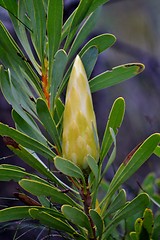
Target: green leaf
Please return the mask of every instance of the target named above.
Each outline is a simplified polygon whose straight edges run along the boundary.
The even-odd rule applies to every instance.
[[[51,79],[54,74],[52,74],[53,65],[54,61],[54,56],[58,49],[60,44],[61,38],[62,27],[63,17],[63,0],[49,0],[48,3],[48,13],[47,26],[48,44],[49,65],[49,82],[51,82]]]
[[[103,226],[103,221],[101,217],[95,210],[91,209],[89,212],[94,223],[96,227],[97,231],[97,235],[99,238],[100,239],[101,239],[103,231],[104,225]]]
[[[82,60],[86,73],[88,79],[89,79],[96,63],[98,56],[98,50],[97,48],[93,46],[93,47],[88,48],[84,54],[82,56]]]
[[[109,0],[90,0],[92,1],[88,0],[87,1],[85,0],[81,0],[76,10],[73,20],[72,19],[71,30],[72,30],[80,24],[84,18],[94,11],[101,5],[108,1]]]
[[[85,52],[82,54],[79,53],[82,59],[86,72],[88,78],[89,78],[91,74],[97,60],[98,56],[98,51],[96,47],[94,46],[89,46],[89,48],[87,48]],[[60,95],[63,91],[67,84],[73,65],[73,62],[72,62],[69,67],[66,73],[60,86],[58,90],[57,96],[61,96]]]
[[[54,160],[55,167],[64,174],[68,176],[76,178],[81,179],[84,181],[84,176],[81,169],[73,163],[70,161],[61,157],[57,156],[56,156]]]
[[[106,227],[105,232],[103,236],[104,239],[108,239],[107,238],[111,232],[122,219],[126,219],[130,216],[142,211],[147,207],[149,203],[149,199],[147,194],[141,193],[143,194],[140,194],[130,202],[126,205],[120,210],[118,212],[113,219],[109,223]]]
[[[143,215],[143,218],[138,218],[135,222],[135,232],[131,232],[130,235],[132,238],[134,240],[135,235],[136,237],[136,239],[143,239],[148,240],[152,239],[153,227],[154,222],[153,221],[153,214],[151,210],[151,209],[146,208]]]
[[[28,136],[2,123],[0,123],[0,135],[3,136],[7,136],[13,139],[19,144],[20,144],[25,147],[36,152],[40,154],[48,159],[52,160],[55,156],[55,153],[52,151],[47,147],[39,142]]]
[[[51,201],[55,203],[62,204],[69,204],[73,206],[76,206],[77,204],[71,198],[61,191],[55,187],[51,186],[52,185],[42,183],[38,181],[24,179],[19,182],[19,184],[20,186],[27,191],[36,196],[46,196],[51,197]]]
[[[126,193],[124,189],[121,189],[115,198],[114,198],[106,212],[106,213],[105,217],[115,212],[125,205],[126,201]]]
[[[153,239],[158,239],[160,235],[160,223],[159,225],[160,220],[160,216],[158,213],[157,216],[154,217],[154,226]]]
[[[153,227],[154,221],[153,214],[152,210],[147,208],[148,209],[145,209],[143,217],[144,218],[143,221],[143,227],[147,232],[149,236],[149,240],[152,236],[153,231]]]
[[[28,113],[35,117],[36,119],[35,110],[35,106],[34,99],[32,102],[32,95],[33,95],[26,84],[27,84],[25,80],[21,85],[21,81],[20,81],[12,76],[9,69],[6,71],[1,65],[0,67],[0,80],[1,88],[2,92],[9,104],[13,105],[12,106],[16,111],[27,123],[31,124],[32,127],[33,123],[29,117]]]
[[[26,80],[33,86],[35,91],[42,96],[43,96],[43,92],[41,87],[40,84],[40,79],[31,66],[28,62],[23,60],[23,58],[18,56],[23,56],[22,52],[16,43],[7,30],[4,25],[0,22],[0,37],[1,35],[0,42],[0,52],[1,60],[6,69],[10,69],[11,74],[15,80],[17,84],[19,83],[23,86]],[[19,86],[17,85],[17,87],[21,87]]]
[[[95,12],[89,16],[80,29],[75,38],[72,44],[72,46],[71,46],[68,54],[69,58],[72,58],[74,56],[78,49],[85,40],[94,27],[97,21],[97,19],[99,11],[97,11]]]
[[[95,92],[102,89],[112,86],[113,86],[134,76],[140,73],[144,70],[144,65],[139,63],[130,63],[132,64],[127,64],[116,67],[111,70],[105,72],[95,77],[89,81],[91,92]]]
[[[117,171],[109,186],[109,188],[106,196],[104,200],[105,204],[103,207],[103,211],[102,212],[104,213],[108,204],[110,199],[114,193],[118,190],[119,186],[123,184],[128,178],[134,174],[147,159],[151,156],[154,151],[154,150],[159,143],[160,141],[160,134],[157,133],[153,134],[144,141],[140,146],[129,159],[128,156],[123,162]]]
[[[11,207],[0,210],[0,222],[5,222],[10,221],[17,220],[21,219],[26,218],[30,219],[31,217],[29,215],[28,211],[30,207],[26,206],[25,207],[20,206],[16,207],[18,206],[14,207]]]
[[[61,185],[63,184],[61,182],[50,170],[40,159],[35,153],[31,152],[30,152],[24,148],[19,144],[17,148],[14,147],[10,145],[8,146],[10,150],[11,150],[19,157],[30,166],[34,169],[36,170],[52,181]]]
[[[20,170],[15,168],[14,170],[13,166],[8,165],[8,167],[4,165],[0,165],[0,181],[9,181],[13,180],[13,181],[17,182],[24,178],[27,178],[37,180],[44,182],[45,182],[44,180],[40,178],[33,174],[28,173],[25,171]]]
[[[43,67],[44,61],[43,63],[44,57],[44,52],[46,37],[46,15],[44,7],[43,0],[35,1],[29,0],[25,0],[25,4],[27,11],[27,13],[31,21],[32,29],[31,35],[33,43],[33,44],[36,50],[36,52],[41,62],[41,63]],[[37,10],[38,8],[38,12]]]
[[[28,211],[34,207],[28,206],[17,206],[15,207],[11,207],[0,210],[0,222],[4,222],[16,220],[25,219],[23,218],[31,219],[31,217]],[[44,211],[54,216],[55,217],[60,218],[64,220],[65,219],[63,215],[61,213],[50,208],[39,207],[35,207],[33,208],[42,211]]]
[[[60,98],[56,98],[55,104],[55,108],[53,117],[57,127],[58,133],[59,131],[59,136],[62,136],[63,124],[63,117],[64,107],[65,107],[63,103]]]
[[[112,136],[110,132],[110,128],[112,128],[114,132],[115,136],[117,134],[118,130],[119,126],[120,127],[123,120],[125,108],[125,103],[123,98],[122,97],[118,97],[113,104],[112,108],[109,115],[108,120],[105,131],[102,142],[100,154],[100,161],[102,162],[109,150],[113,142],[113,140]]]
[[[130,235],[131,240],[137,240],[137,236],[135,232],[131,232]]]
[[[4,168],[8,169],[19,170],[17,171],[21,170],[19,171],[25,171],[25,168],[19,166],[8,164],[0,164],[0,168]]]
[[[92,12],[96,10],[94,9],[96,9],[103,4],[107,3],[109,0],[93,0],[92,3],[91,5],[90,3],[90,7],[88,11],[87,15]]]
[[[17,4],[17,1],[8,0],[4,2],[5,6],[5,9],[7,9],[11,19],[17,36],[23,46],[24,49],[32,63],[37,72],[40,74],[40,70],[38,67],[38,65],[33,55],[30,44],[27,36],[29,30],[29,32],[33,32],[32,31],[30,24],[30,21],[26,13],[27,12],[26,7],[23,1],[19,1]],[[25,59],[25,56],[22,57]],[[28,31],[26,31],[27,28]]]
[[[101,53],[102,52],[113,45],[114,44],[116,39],[114,35],[110,34],[103,34],[98,36],[97,36],[92,39],[88,42],[86,44],[82,49],[79,54],[80,56],[84,54],[85,51],[89,48],[94,46],[98,49],[98,53]]]
[[[14,110],[12,112],[12,116],[15,123],[16,123],[16,127],[19,131],[24,133],[31,137],[32,138],[45,145],[47,145],[47,141],[40,131],[40,130],[35,122],[31,117],[31,116],[28,115],[28,118],[29,116],[31,123],[32,121],[32,125],[27,122]]]
[[[80,24],[87,15],[87,13],[89,9],[91,2],[92,1],[87,1],[81,0],[83,1],[80,1],[78,6],[74,12],[74,13],[71,23],[69,20],[70,25],[69,32],[68,30],[68,34],[65,44],[64,49],[67,49],[69,46]]]
[[[61,153],[61,148],[60,137],[55,123],[53,118],[52,117],[50,112],[46,103],[43,99],[38,99],[37,102],[36,106],[37,108],[37,113],[41,122],[42,122],[45,128],[50,135],[56,146],[59,154]]]
[[[54,60],[52,75],[51,81],[50,92],[51,93],[50,100],[51,111],[54,112],[55,97],[56,97],[57,90],[62,81],[64,72],[65,70],[68,59],[68,57],[65,51],[63,50],[59,50],[56,54]]]
[[[154,151],[154,154],[158,156],[159,158],[160,156],[160,146],[157,146]]]
[[[98,181],[99,171],[98,166],[95,160],[92,156],[88,155],[87,158],[87,162],[95,178],[96,183]]]
[[[62,220],[58,218],[53,216],[50,214],[46,212],[42,208],[42,210],[34,208],[30,208],[29,211],[29,213],[32,218],[40,221],[40,223],[50,228],[51,228],[62,231],[72,234],[76,233],[75,232],[75,231],[67,222],[63,221]]]
[[[110,133],[113,140],[114,146],[114,147],[109,158],[107,163],[104,169],[102,174],[101,175],[101,179],[100,182],[102,180],[109,168],[114,161],[116,157],[116,153],[117,149],[116,144],[116,137],[114,132],[112,128],[108,129],[110,130]]]
[[[62,28],[62,33],[61,42],[65,39],[69,32],[72,21],[73,21],[74,15],[76,11],[76,8],[70,15],[64,24]]]
[[[88,230],[88,231],[92,236],[92,231],[91,226],[89,220],[89,219],[85,213],[81,210],[77,208],[69,206],[70,205],[63,205],[61,209],[62,212],[66,218],[74,224],[78,226],[79,228],[79,226]]]

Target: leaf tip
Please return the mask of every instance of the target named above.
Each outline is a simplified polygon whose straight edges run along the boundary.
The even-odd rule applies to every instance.
[[[21,150],[20,149],[19,144],[11,138],[7,136],[3,136],[3,141],[7,147],[11,147],[17,149]]]

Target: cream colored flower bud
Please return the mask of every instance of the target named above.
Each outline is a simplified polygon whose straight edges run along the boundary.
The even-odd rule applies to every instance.
[[[86,169],[88,166],[86,159],[87,159],[87,155],[91,155],[96,161],[98,161],[99,153],[99,144],[97,135],[97,131],[95,115],[93,108],[92,100],[89,86],[85,70],[81,60],[79,56],[77,56],[74,63],[69,80],[67,89],[65,107],[63,119],[63,128],[62,147],[63,157],[73,162],[82,169]]]

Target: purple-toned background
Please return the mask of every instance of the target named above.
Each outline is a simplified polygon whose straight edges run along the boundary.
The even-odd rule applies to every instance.
[[[92,32],[91,37],[106,32],[114,34],[117,38],[116,44],[101,55],[96,65],[93,75],[98,74],[106,70],[119,65],[132,62],[140,62],[145,64],[145,71],[138,76],[120,84],[98,92],[93,95],[99,133],[100,141],[104,131],[107,118],[113,102],[117,97],[122,96],[126,102],[126,110],[124,122],[119,132],[117,140],[117,157],[115,163],[115,170],[130,151],[138,144],[151,134],[160,131],[160,46],[159,42],[160,36],[160,4],[159,0],[136,0],[132,1],[126,0],[112,0],[102,8],[102,12],[95,28],[94,32]],[[160,176],[160,160],[153,155],[144,165],[127,183],[130,196],[138,189],[137,181],[142,182],[145,176],[151,171],[156,172],[157,176]],[[11,108],[0,93],[0,121],[14,126],[10,114]],[[7,195],[11,197],[17,185],[13,184],[3,183],[1,185],[0,196]],[[65,19],[75,7],[78,1],[65,0]],[[0,8],[0,18],[10,30],[13,34],[12,28],[5,11]],[[4,145],[0,138],[0,158],[7,156],[12,154]],[[14,156],[5,160],[3,158],[0,162],[13,163],[23,166],[23,162]],[[113,175],[112,169],[109,174],[105,178],[110,179]],[[1,204],[12,204],[6,201],[0,201]],[[12,239],[9,234],[5,239]]]

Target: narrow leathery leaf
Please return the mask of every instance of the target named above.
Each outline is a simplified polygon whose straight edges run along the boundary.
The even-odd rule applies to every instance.
[[[121,125],[123,120],[125,108],[125,102],[123,98],[121,97],[119,98],[117,98],[113,104],[112,108],[109,115],[108,120],[105,131],[102,142],[100,154],[100,161],[102,162],[104,158],[108,152],[113,142],[113,139],[110,133],[110,128],[114,129],[113,130],[115,135],[117,134],[118,130],[118,129]]]
[[[39,75],[41,74],[40,68],[35,58],[35,56],[32,50],[32,48],[28,38],[28,33],[26,30],[26,29],[30,32],[32,32],[32,29],[31,22],[26,13],[27,11],[24,2],[21,1],[17,3],[17,14],[18,20],[19,18],[21,22],[17,21],[17,20],[11,13],[10,15],[12,22],[14,26],[14,29],[18,38],[22,44],[26,54],[27,54],[27,59],[26,56],[22,56],[24,57],[22,58],[30,64],[31,62],[33,66]]]
[[[132,64],[127,64],[116,67],[111,70],[105,72],[95,77],[89,81],[91,92],[95,92],[102,89],[118,84],[126,80],[135,76],[140,73],[144,70],[144,65],[139,63],[130,63]]]
[[[137,236],[135,232],[131,232],[129,236],[130,236],[131,240],[137,240]]]
[[[112,230],[122,219],[126,219],[126,218],[139,212],[140,212],[147,207],[149,203],[149,199],[147,194],[143,193],[141,194],[140,194],[130,202],[123,207],[116,215],[109,223],[106,227],[104,236],[106,240]]]
[[[98,166],[96,162],[95,161],[92,156],[88,155],[87,157],[87,161],[89,168],[90,166],[91,172],[92,172],[94,176],[96,181],[98,181],[98,174],[99,174],[98,170]]]
[[[39,201],[43,207],[50,208],[51,207],[51,203],[49,199],[45,196],[39,196],[37,197]],[[53,207],[51,208],[56,210],[56,208]]]
[[[153,202],[159,209],[160,207],[160,199],[159,195],[155,194],[151,197],[149,194],[149,197],[152,203]],[[146,191],[146,193],[147,193],[147,192]]]
[[[49,81],[51,84],[51,79],[54,74],[52,76],[52,71],[54,64],[54,56],[58,49],[60,44],[61,38],[62,27],[63,17],[63,0],[49,0],[48,3],[48,13],[47,26],[48,44],[49,63]],[[53,84],[55,84],[54,82]]]
[[[62,32],[61,41],[62,42],[67,35],[68,35],[72,21],[74,17],[74,15],[76,11],[76,8],[70,15],[64,24],[62,28]]]
[[[15,207],[11,207],[0,210],[0,222],[4,222],[16,220],[25,219],[23,218],[31,219],[31,217],[28,211],[34,207],[28,206],[17,206]],[[47,208],[35,206],[35,209],[42,211],[46,211],[45,212],[50,214],[55,217],[63,220],[65,219],[63,215],[61,213],[50,208]]]
[[[98,56],[98,49],[94,46],[89,48],[84,53],[82,56],[82,61],[86,70],[86,74],[88,79],[89,79],[96,63]]]
[[[138,149],[142,144],[142,142],[138,144],[126,157],[123,162],[125,165],[129,162],[131,158]]]
[[[40,223],[50,228],[51,228],[62,231],[72,234],[76,232],[75,231],[67,222],[63,221],[57,217],[53,216],[50,214],[46,212],[42,208],[42,210],[34,208],[30,208],[32,209],[29,209],[29,213],[32,218],[40,221]]]
[[[62,204],[69,204],[73,206],[74,206],[78,205],[68,196],[57,188],[55,187],[50,186],[49,184],[45,184],[38,181],[24,179],[20,181],[19,184],[22,188],[31,193],[34,195],[39,196],[50,196],[52,201],[55,203]]]
[[[50,112],[46,103],[43,99],[38,99],[37,102],[36,106],[37,108],[37,113],[41,122],[42,122],[48,133],[49,133],[53,140],[55,145],[56,145],[59,155],[61,152],[61,146],[59,134],[55,123],[53,118],[52,117]]]
[[[101,175],[101,181],[102,179],[105,175],[111,165],[114,161],[116,157],[116,137],[114,132],[112,128],[108,129],[110,130],[110,133],[113,140],[114,146],[114,147],[109,158],[107,163],[104,169],[102,174]]]
[[[24,207],[17,206],[19,207],[15,206],[17,207],[11,207],[0,210],[0,222],[5,222],[9,221],[18,220],[25,218],[26,218],[30,219],[31,217],[29,215],[28,211],[30,207],[26,206],[28,207],[24,206],[26,207],[22,206]]]
[[[131,236],[133,240],[134,239],[133,237],[136,235],[136,239],[144,239],[148,240],[152,239],[153,227],[154,220],[153,219],[153,214],[151,209],[146,208],[143,215],[143,218],[138,218],[135,222],[135,232],[132,232],[131,231],[130,236]],[[132,233],[136,233],[134,234]]]
[[[96,23],[99,11],[97,13],[97,11],[95,12],[89,16],[82,26],[78,33],[77,34],[72,44],[72,46],[71,46],[68,54],[69,58],[72,58],[75,54],[80,46],[87,37],[95,25]]]
[[[110,216],[110,214],[115,212],[125,205],[126,201],[126,193],[124,189],[121,189],[115,198],[114,198],[106,212],[107,217],[109,214]]]
[[[17,9],[17,3],[15,2],[14,1],[12,5],[11,3],[13,2],[10,0],[5,1],[1,0],[0,2],[0,6],[4,8],[13,14],[16,15]]]
[[[64,174],[68,176],[80,179],[84,179],[84,177],[81,169],[73,163],[72,162],[65,159],[61,157],[57,156],[56,156],[54,160],[55,167]]]
[[[17,112],[13,110],[12,112],[12,116],[14,120],[15,124],[16,122],[16,127],[19,131],[24,133],[31,137],[32,138],[36,140],[45,145],[47,145],[47,141],[43,135],[42,134],[40,130],[37,125],[33,123],[35,127],[34,128],[21,117]],[[33,119],[32,120],[33,122]]]
[[[4,167],[6,166],[2,167],[0,164],[0,180],[3,181],[10,181],[12,180],[16,182],[20,181],[22,179],[27,178],[35,180],[41,181],[45,183],[46,181],[33,174],[31,174],[25,171],[13,169],[14,168]]]
[[[25,171],[25,168],[19,166],[8,164],[0,164],[0,168],[3,168],[16,170]]]
[[[92,209],[89,211],[89,212],[93,221],[94,225],[95,224],[97,232],[97,237],[98,235],[99,239],[101,239],[103,231],[104,226],[103,221],[101,217],[97,212],[98,211],[96,211]]]
[[[138,218],[135,222],[135,229],[137,237],[138,237],[139,233],[140,234],[143,222],[143,219],[142,218]]]
[[[64,111],[64,105],[60,98],[59,97],[56,101],[56,109],[59,120],[61,119]]]
[[[28,123],[32,126],[33,126],[33,122],[29,117],[29,115],[25,112],[27,112],[36,118],[35,111],[35,104],[32,100],[31,102],[32,95],[31,91],[26,87],[26,84],[24,80],[22,84],[17,75],[17,80],[16,77],[11,76],[11,73],[9,69],[7,71],[2,67],[4,66],[0,66],[0,79],[1,89],[4,96],[8,102],[8,103],[12,105],[13,109]]]
[[[17,182],[23,178],[25,178],[27,175],[27,173],[21,171],[10,169],[0,168],[0,180],[3,181],[8,181],[13,180]]]
[[[154,154],[158,156],[159,158],[160,156],[160,146],[157,146],[154,151]]]
[[[0,21],[0,36],[1,34],[0,43],[0,50],[1,58],[2,62],[6,69],[10,68],[11,73],[15,79],[17,78],[19,82],[23,83],[25,80],[25,79],[33,86],[35,91],[42,96],[43,96],[43,92],[41,87],[40,84],[40,80],[39,78],[33,70],[33,69],[28,62],[24,61],[21,57],[18,57],[18,54],[22,56],[24,55],[5,27]],[[7,48],[7,52],[6,50]],[[13,64],[14,62],[14,66]]]
[[[86,1],[82,0],[81,2],[80,0],[78,7],[77,7],[72,19],[72,21],[71,21],[69,30],[67,38],[65,44],[64,48],[67,49],[69,46],[80,24],[87,15],[87,13],[89,9],[90,5],[92,1]]]
[[[9,149],[12,151],[24,161],[34,169],[35,169],[42,174],[55,183],[56,183],[61,186],[70,190],[73,192],[78,193],[73,189],[69,187],[69,186],[64,183],[53,174],[49,169],[40,159],[35,153],[28,150],[23,147],[22,145],[18,144],[12,139],[8,137],[4,137],[6,138],[6,143]],[[53,160],[55,154],[52,159],[51,157],[51,160]]]
[[[63,27],[62,41],[65,38],[69,32],[70,29],[71,31],[71,24],[73,29],[75,23],[73,23],[73,19],[75,18],[75,15],[77,11],[77,8],[76,8],[69,17],[65,23]],[[93,11],[97,9],[96,8],[106,2],[107,2],[107,0],[103,0],[103,2],[101,1],[102,2],[95,0],[93,2],[92,0],[92,4],[90,1],[90,6],[89,6],[88,11],[84,11],[86,12],[86,16],[89,16],[90,13],[95,12]],[[79,14],[81,15],[81,9],[79,11],[80,13]],[[85,6],[86,5],[84,2],[84,8]],[[80,20],[77,21],[80,22],[81,18]],[[87,8],[88,6],[88,5],[86,6]],[[84,14],[83,18],[85,16]],[[80,7],[79,5],[78,7]]]
[[[95,46],[98,50],[98,52],[99,54],[105,50],[110,47],[115,43],[116,39],[114,35],[110,34],[103,34],[98,36],[97,36],[92,39],[88,42],[86,44],[79,53],[80,56],[82,56],[86,50],[90,48],[91,47]]]
[[[160,223],[159,225],[160,220],[160,216],[158,213],[157,216],[154,216],[154,229],[153,238],[158,239],[159,238],[160,228]]]
[[[19,144],[17,148],[14,147],[10,145],[8,145],[9,149],[11,150],[19,157],[30,166],[34,169],[38,171],[38,172],[42,174],[52,181],[61,185],[59,180],[49,169],[40,159],[38,156],[26,149]]]
[[[90,234],[92,234],[92,231],[91,226],[89,220],[89,219],[85,213],[81,210],[75,207],[72,207],[68,205],[63,205],[61,209],[62,212],[67,219],[76,225],[81,227],[87,229]]]
[[[57,91],[57,90],[63,79],[63,75],[65,70],[68,59],[68,57],[65,51],[64,50],[60,50],[55,54],[53,67],[52,71],[52,75],[50,81],[50,99],[50,106],[52,113],[54,110],[55,99]]]
[[[147,231],[150,237],[152,236],[153,231],[153,227],[154,221],[153,214],[152,210],[147,208],[148,209],[145,209],[143,217],[144,218],[143,221],[143,226]]]
[[[32,26],[32,30],[31,34],[32,40],[38,56],[39,56],[42,65],[43,67],[44,51],[45,44],[46,38],[46,15],[43,2],[42,0],[36,1],[25,0],[25,4],[27,7],[27,13],[29,16],[31,20]],[[37,10],[38,8],[38,12]]]
[[[54,120],[58,128],[61,127],[62,123],[61,125],[63,116],[64,109],[64,105],[60,98],[57,98],[55,102],[55,106],[56,105],[53,117],[54,117]],[[61,137],[61,133],[59,133],[60,135]]]
[[[73,162],[82,169],[86,169],[88,167],[87,160],[87,154],[91,155],[96,161],[98,161],[99,153],[99,145],[97,149],[97,141],[98,135],[95,139],[95,133],[97,136],[97,131],[95,115],[93,108],[92,100],[87,78],[82,62],[79,56],[77,56],[74,63],[71,74],[68,84],[66,96],[65,106],[63,118],[63,128],[62,145],[62,149],[63,157]],[[94,125],[94,130],[92,129]]]
[[[19,131],[12,128],[2,123],[0,123],[0,135],[3,136],[7,136],[15,140],[17,143],[22,145],[22,146],[34,151],[40,154],[48,159],[52,160],[55,156],[55,153],[52,151],[47,147],[39,142],[28,136],[27,135],[20,132]]]
[[[156,133],[148,137],[141,145],[133,155],[127,163],[125,162],[122,163],[116,173],[111,183],[110,184],[107,194],[104,200],[106,202],[104,207],[103,208],[103,214],[108,204],[108,202],[114,193],[118,190],[119,186],[125,182],[130,176],[134,174],[147,159],[153,154],[154,150],[159,143],[160,141],[160,134]]]
[[[81,0],[79,4],[77,9],[76,10],[74,17],[72,21],[71,29],[70,30],[74,29],[78,25],[79,25],[84,18],[94,11],[100,6],[108,1],[109,0],[93,0],[89,1]]]
[[[96,10],[94,9],[96,9],[100,6],[108,2],[110,0],[93,0],[92,3],[91,5],[90,3],[90,7],[88,11],[87,15],[94,11]]]

